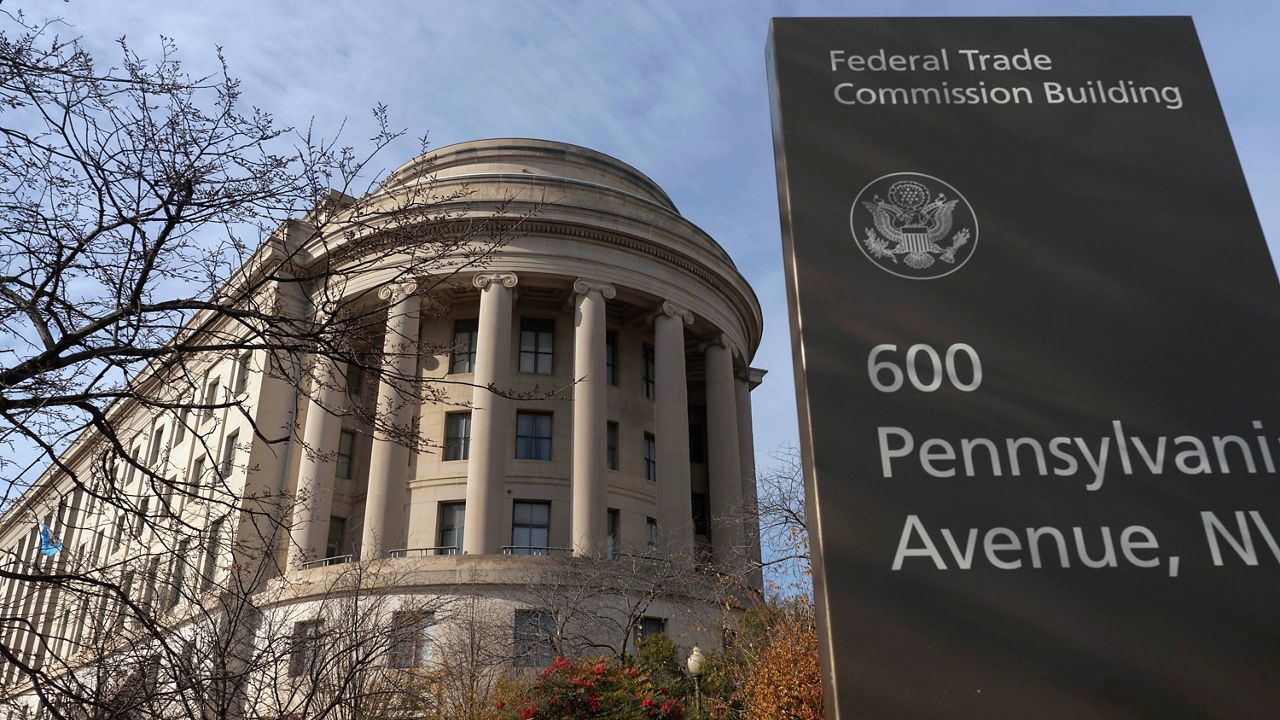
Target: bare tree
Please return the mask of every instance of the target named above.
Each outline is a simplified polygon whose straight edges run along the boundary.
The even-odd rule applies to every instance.
[[[777,450],[773,454],[775,464],[757,475],[758,498],[756,511],[760,527],[764,558],[762,562],[770,589],[775,592],[807,594],[811,592],[810,548],[806,520],[805,492],[802,467],[798,453],[794,448]]]
[[[121,40],[119,64],[103,68],[55,21],[42,24],[0,8],[0,306],[0,502],[0,532],[28,523],[32,531],[0,552],[0,692],[33,693],[53,717],[240,717],[250,705],[249,678],[281,661],[257,649],[264,627],[274,630],[262,594],[275,576],[292,500],[282,488],[232,482],[253,469],[246,447],[331,455],[333,448],[305,447],[296,428],[297,406],[281,427],[259,423],[243,384],[250,375],[301,388],[298,403],[328,387],[346,398],[375,376],[398,391],[400,404],[440,400],[440,390],[400,371],[395,351],[378,340],[385,311],[355,280],[375,270],[383,282],[414,281],[422,293],[449,287],[456,273],[481,267],[521,226],[505,205],[472,214],[465,185],[442,189],[429,172],[391,189],[368,182],[371,157],[401,136],[379,106],[368,153],[277,124],[269,113],[242,104],[238,83],[225,68],[209,78],[188,76],[168,39],[155,60],[143,59]],[[321,410],[351,416],[375,433],[418,449],[428,441],[367,397]],[[350,685],[340,679],[305,706],[351,709]],[[190,472],[167,453],[184,437],[209,461]],[[35,518],[61,537],[65,547],[48,558]],[[231,418],[248,428],[252,438],[216,433]],[[217,366],[236,367],[232,377],[209,378]]]

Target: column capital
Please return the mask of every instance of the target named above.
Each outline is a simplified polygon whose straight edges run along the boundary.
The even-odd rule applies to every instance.
[[[610,299],[614,298],[616,294],[616,290],[614,286],[606,282],[583,278],[577,278],[573,284],[573,289],[575,293],[582,295],[586,295],[592,292],[598,292],[606,299]]]
[[[482,290],[486,289],[491,283],[498,283],[507,288],[515,288],[518,282],[518,278],[515,273],[507,272],[487,272],[476,274],[473,278],[472,282],[474,286]]]
[[[718,333],[717,334],[703,338],[698,346],[699,350],[703,352],[711,348],[719,347],[731,351],[732,347],[724,333]]]
[[[417,281],[387,283],[378,290],[378,296],[381,300],[389,302],[390,306],[398,304],[417,291]]]
[[[694,317],[691,311],[671,301],[664,301],[655,315],[661,314],[670,317],[677,317],[681,319],[686,326],[693,325]]]

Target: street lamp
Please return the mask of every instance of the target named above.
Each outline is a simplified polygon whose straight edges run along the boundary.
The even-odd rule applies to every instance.
[[[695,687],[695,712],[701,717],[700,688],[700,678],[705,657],[699,647],[695,646],[687,660],[687,667],[689,672],[693,679]]]

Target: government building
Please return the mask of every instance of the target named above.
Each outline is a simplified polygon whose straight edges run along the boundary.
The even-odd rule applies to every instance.
[[[0,579],[3,613],[24,620],[6,625],[1,643],[15,655],[0,662],[0,719],[43,713],[30,675],[116,708],[158,697],[179,717],[210,698],[188,699],[210,674],[241,678],[224,692],[246,717],[309,716],[307,683],[333,675],[322,659],[341,644],[365,642],[389,626],[382,653],[368,653],[367,670],[439,666],[469,660],[474,683],[492,682],[475,668],[537,667],[559,652],[623,656],[646,634],[663,632],[683,649],[719,647],[726,632],[724,606],[760,587],[750,393],[765,374],[750,365],[763,331],[760,304],[726,251],[680,213],[665,192],[637,169],[591,149],[543,140],[492,139],[447,146],[401,165],[364,199],[334,195],[325,211],[286,222],[239,273],[272,297],[273,327],[319,322],[346,332],[340,342],[291,348],[258,340],[250,321],[195,317],[183,336],[218,335],[218,349],[186,359],[181,368],[158,365],[132,382],[140,396],[188,398],[187,403],[120,400],[108,412],[129,461],[105,461],[103,440],[87,432],[0,519],[4,567],[28,574],[76,574],[80,584]],[[397,225],[401,200],[428,196],[437,214]],[[423,265],[403,238],[417,233],[448,251]],[[37,517],[63,545],[54,555],[43,553]],[[255,269],[274,262],[273,279]]]

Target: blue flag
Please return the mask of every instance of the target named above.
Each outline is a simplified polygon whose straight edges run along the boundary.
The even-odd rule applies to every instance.
[[[62,541],[54,537],[51,530],[44,521],[38,520],[38,524],[40,529],[40,538],[41,542],[40,549],[43,555],[50,557],[58,553],[62,548]]]

